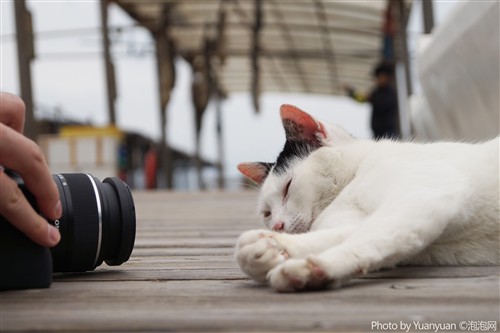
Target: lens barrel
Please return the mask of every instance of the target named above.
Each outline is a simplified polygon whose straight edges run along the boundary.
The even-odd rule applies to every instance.
[[[128,260],[134,246],[136,221],[134,202],[128,186],[118,178],[114,177],[105,178],[102,183],[90,174],[76,173],[72,174],[58,174],[53,176],[59,190],[63,210],[62,217],[58,220],[50,222],[60,230],[61,240],[57,246],[51,249],[52,255],[54,272],[82,272],[94,269],[104,261],[109,265],[119,265]]]

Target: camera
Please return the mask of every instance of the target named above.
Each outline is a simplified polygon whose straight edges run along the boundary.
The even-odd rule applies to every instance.
[[[33,242],[11,225],[4,217],[0,216],[0,266],[2,270],[0,277],[0,290],[39,288],[46,288],[50,286],[54,272],[79,272],[92,271],[104,262],[111,266],[120,265],[128,260],[134,247],[136,227],[135,206],[129,187],[117,177],[108,177],[101,181],[92,175],[83,173],[52,174],[58,189],[62,206],[62,215],[60,219],[48,222],[60,230],[61,240],[55,247],[48,249]],[[34,197],[26,188],[21,178],[11,171],[4,171],[15,180],[32,206],[38,211]]]

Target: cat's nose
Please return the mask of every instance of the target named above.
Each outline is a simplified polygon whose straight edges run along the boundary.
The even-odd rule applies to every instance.
[[[274,232],[275,231],[283,231],[284,227],[284,223],[282,222],[278,222],[274,224],[272,228]]]

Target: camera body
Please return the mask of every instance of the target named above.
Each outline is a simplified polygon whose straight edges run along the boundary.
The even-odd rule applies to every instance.
[[[119,265],[128,260],[134,246],[136,221],[134,202],[128,186],[117,177],[108,177],[101,182],[90,174],[75,173],[73,174],[55,174],[53,178],[58,188],[62,206],[62,215],[60,219],[49,222],[59,229],[61,239],[58,245],[51,249],[45,248],[33,242],[15,228],[0,215],[0,263],[2,270],[0,277],[0,290],[43,288],[51,286],[53,272],[83,272],[93,270],[104,261],[109,265]],[[32,206],[37,210],[35,199],[25,186],[22,179],[9,171],[8,175],[15,180]]]
[[[22,289],[35,288],[46,288],[50,286],[52,282],[52,272],[53,264],[50,250],[39,245],[33,242],[20,232],[2,217],[0,221],[0,264],[3,268],[0,277],[0,290]]]

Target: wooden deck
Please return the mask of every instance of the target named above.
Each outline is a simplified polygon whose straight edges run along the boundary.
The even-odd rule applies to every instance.
[[[317,331],[354,331],[363,332],[404,331],[401,323],[411,325],[410,331],[431,332],[435,330],[414,326],[417,320],[421,324],[439,323],[455,325],[456,329],[447,331],[473,331],[464,329],[485,321],[499,329],[499,267],[404,268],[372,274],[366,278],[355,280],[350,286],[337,290],[292,294],[281,294],[255,284],[241,273],[233,258],[233,248],[238,235],[245,230],[260,228],[254,213],[256,193],[147,193],[134,193],[138,218],[136,245],[130,260],[121,266],[109,267],[104,265],[93,272],[85,274],[57,276],[51,288],[42,290],[13,291],[0,293],[0,332],[16,331],[71,332],[87,331],[110,332],[171,332],[260,331],[270,332]],[[491,325],[488,332],[494,331]]]

